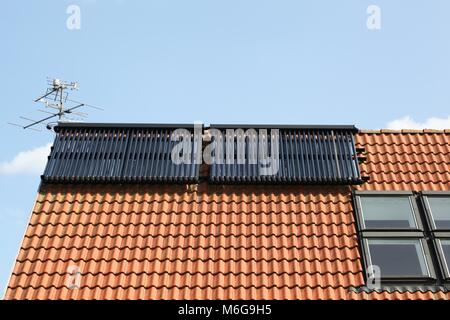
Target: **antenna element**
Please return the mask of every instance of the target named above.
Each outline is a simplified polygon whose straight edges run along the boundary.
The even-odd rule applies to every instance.
[[[102,108],[74,100],[68,98],[68,91],[78,90],[79,86],[77,82],[66,82],[56,78],[54,79],[47,78],[48,87],[46,93],[35,99],[34,102],[43,103],[46,109],[51,109],[49,110],[38,110],[38,111],[49,114],[49,116],[39,120],[35,120],[21,116],[20,118],[29,122],[30,123],[24,125],[13,123],[8,124],[16,126],[26,129],[31,129],[37,131],[41,131],[33,127],[39,124],[45,124],[48,130],[53,128],[52,124],[56,124],[59,122],[76,121],[84,120],[82,119],[75,119],[67,116],[68,114],[77,116],[84,118],[88,116],[88,114],[83,112],[73,111],[82,107],[88,107],[93,109],[102,110]],[[56,117],[58,122],[51,121],[49,121]]]

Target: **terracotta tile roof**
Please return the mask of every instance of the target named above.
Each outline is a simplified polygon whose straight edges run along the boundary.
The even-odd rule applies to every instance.
[[[449,293],[412,290],[406,292],[356,293],[352,288],[364,285],[364,281],[349,186],[242,186],[224,186],[201,183],[195,192],[188,191],[184,185],[79,185],[42,185],[6,293],[6,299],[369,299],[449,299]],[[449,175],[450,135],[445,132],[392,133],[362,132],[357,137],[358,147],[365,147],[367,162],[361,166],[364,175],[370,176],[370,181],[359,188],[364,189],[450,190]],[[70,289],[66,285],[69,265],[80,269],[80,288]]]
[[[423,130],[411,131],[413,130],[391,131],[382,130],[380,131],[363,131],[357,136],[356,147],[365,148],[366,161],[360,165],[362,174],[370,177],[369,182],[359,186],[360,190],[411,190],[415,191],[428,190],[450,190],[450,131]]]

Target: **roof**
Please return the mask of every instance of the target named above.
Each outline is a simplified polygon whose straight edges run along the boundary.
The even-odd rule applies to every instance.
[[[423,191],[444,191],[450,189],[450,130],[404,130],[400,131],[388,130],[361,131],[357,137],[356,148],[365,148],[365,154],[366,160],[360,164],[361,173],[370,177],[369,181],[357,189],[364,190],[400,190]]]
[[[351,199],[352,190],[450,190],[450,131],[362,131],[356,135],[356,147],[365,149],[366,160],[360,167],[362,175],[368,175],[371,180],[359,186],[243,185],[212,185],[205,181],[196,186],[136,184],[42,184],[6,292],[7,299],[450,299],[449,293],[405,287],[379,292],[360,292],[356,289],[365,285]],[[79,289],[68,289],[66,282],[68,266],[76,266],[80,270],[81,280]]]

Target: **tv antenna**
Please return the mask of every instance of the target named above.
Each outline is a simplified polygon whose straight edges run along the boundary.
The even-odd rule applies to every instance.
[[[99,110],[103,110],[102,108],[74,100],[68,98],[68,91],[78,90],[79,86],[77,82],[66,82],[56,78],[54,79],[47,78],[48,87],[45,94],[42,95],[35,99],[34,102],[44,104],[44,109],[38,109],[39,112],[50,114],[46,117],[38,120],[31,119],[27,117],[21,116],[19,118],[28,122],[29,123],[23,125],[9,122],[8,124],[20,127],[24,129],[28,129],[36,131],[42,131],[36,128],[37,125],[42,124],[46,125],[46,128],[50,130],[59,122],[81,121],[89,115],[84,112],[77,110],[83,107],[87,107]],[[80,117],[77,119],[72,117],[68,117],[68,115]],[[51,121],[56,117],[58,121]]]

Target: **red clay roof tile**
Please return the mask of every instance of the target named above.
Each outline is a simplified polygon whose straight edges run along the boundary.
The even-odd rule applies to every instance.
[[[218,186],[201,183],[197,192],[188,192],[184,185],[42,185],[6,292],[6,299],[449,299],[450,295],[442,292],[408,292],[356,293],[351,288],[365,285],[351,200],[351,188],[347,186]],[[357,135],[357,147],[364,147],[367,160],[361,166],[362,175],[369,176],[370,181],[356,188],[362,190],[450,190],[450,132],[412,131],[364,131]],[[70,289],[66,284],[69,266],[77,266],[81,275],[80,288]]]
[[[450,190],[450,134],[440,131],[439,132],[423,130],[416,133],[401,133],[397,132],[380,134],[376,133],[361,133],[357,135],[356,146],[365,150],[366,161],[360,165],[362,176],[369,176],[370,180],[357,188],[361,190],[406,190],[421,191],[426,190],[431,191]]]

